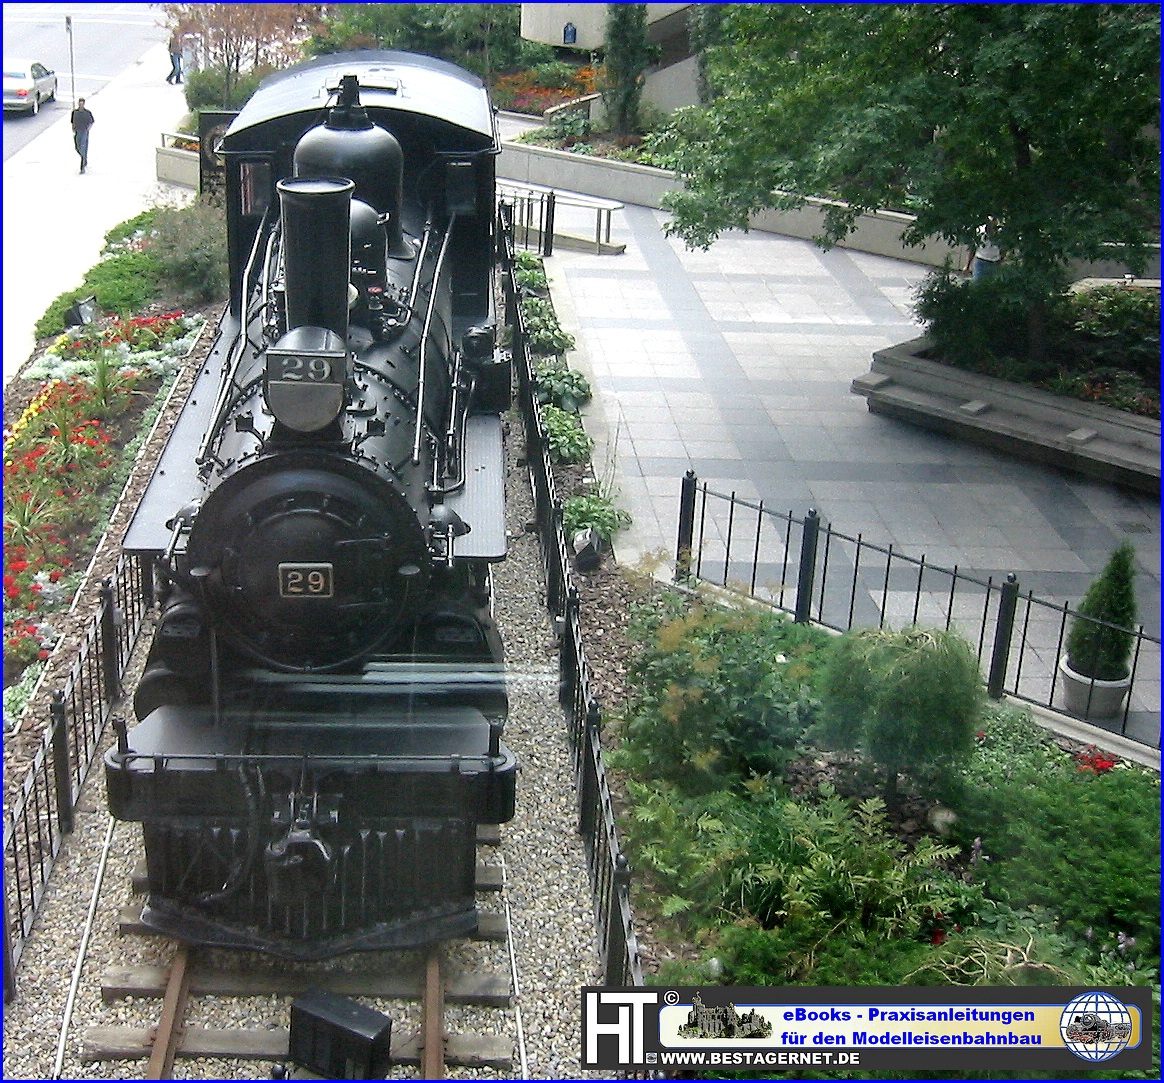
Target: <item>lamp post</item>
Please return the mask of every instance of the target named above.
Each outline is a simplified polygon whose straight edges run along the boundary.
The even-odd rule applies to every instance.
[[[74,46],[72,20],[71,15],[66,15],[65,20],[65,26],[69,41],[70,77],[72,99],[74,107],[76,106],[75,75]]]

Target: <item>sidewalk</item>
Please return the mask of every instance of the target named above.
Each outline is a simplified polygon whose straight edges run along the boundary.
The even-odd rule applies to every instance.
[[[167,46],[155,45],[135,65],[86,99],[95,118],[86,173],[81,176],[67,113],[4,164],[4,293],[3,372],[6,385],[34,351],[34,326],[50,303],[61,293],[80,285],[86,272],[98,261],[106,231],[157,202],[189,199],[190,193],[156,182],[154,154],[162,130],[172,130],[187,112],[182,87],[167,85],[157,73],[168,70]]]

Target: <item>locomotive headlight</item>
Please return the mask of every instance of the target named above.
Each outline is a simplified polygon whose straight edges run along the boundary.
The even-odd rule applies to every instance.
[[[332,422],[343,410],[347,363],[346,345],[335,332],[321,327],[301,326],[288,332],[267,352],[264,376],[264,392],[268,408],[279,422],[297,432],[316,432]]]

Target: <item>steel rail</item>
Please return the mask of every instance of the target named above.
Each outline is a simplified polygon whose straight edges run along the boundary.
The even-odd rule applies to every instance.
[[[68,1031],[96,914],[112,840],[117,821],[110,817],[95,878],[90,902],[62,1018],[58,1044],[51,1079],[60,1079],[62,1070]]]

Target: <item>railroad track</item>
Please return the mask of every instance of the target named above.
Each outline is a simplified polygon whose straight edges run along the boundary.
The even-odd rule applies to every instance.
[[[500,957],[512,961],[507,910],[483,909],[474,945],[457,940],[427,951],[364,953],[321,964],[285,964],[254,953],[199,949],[177,943],[170,965],[108,966],[101,977],[102,1000],[109,1005],[126,998],[161,1001],[153,1026],[97,1025],[82,1032],[81,1061],[147,1061],[141,1079],[173,1078],[174,1059],[222,1058],[288,1064],[290,1033],[286,1023],[292,998],[310,992],[325,992],[372,1003],[392,1017],[391,1064],[418,1066],[420,1079],[443,1078],[446,1066],[495,1070],[502,1078],[513,1078],[515,1041],[509,1034],[521,1025],[489,1025],[507,1036],[473,1031],[449,1032],[446,1007],[470,1007],[508,1013],[515,1007],[516,969],[496,963]],[[271,1020],[263,1027],[207,1027],[191,1021],[214,997],[254,1002],[249,1015]],[[497,864],[478,864],[478,890],[503,900],[504,868]],[[117,918],[121,935],[156,935],[140,924],[141,899],[126,905]],[[479,846],[499,843],[498,827],[479,828]],[[135,889],[144,887],[144,864],[133,875]],[[319,1078],[299,1068],[291,1078]]]

